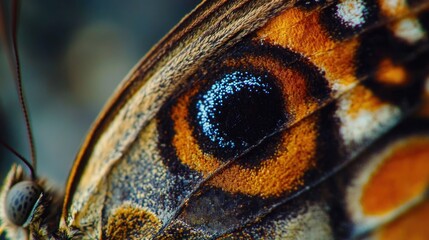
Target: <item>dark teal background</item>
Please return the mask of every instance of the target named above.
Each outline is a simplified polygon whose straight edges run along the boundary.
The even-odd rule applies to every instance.
[[[59,188],[63,188],[74,158],[85,135],[100,110],[121,80],[143,55],[187,13],[199,2],[194,0],[161,0],[95,1],[87,0],[69,1],[47,0],[23,0],[21,6],[19,33],[19,46],[25,92],[30,111],[31,121],[35,136],[38,160],[38,174],[47,177]],[[0,138],[14,147],[25,156],[29,156],[23,118],[3,46],[0,51]],[[0,147],[0,177],[1,183],[15,157]]]

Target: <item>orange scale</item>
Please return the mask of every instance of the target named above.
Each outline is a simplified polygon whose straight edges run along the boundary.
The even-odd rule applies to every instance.
[[[357,117],[357,116],[361,111],[365,111],[374,112],[380,109],[381,107],[386,105],[386,103],[381,100],[376,96],[374,94],[371,90],[361,85],[359,85],[354,88],[352,92],[350,92],[350,107],[348,110],[348,114],[352,117]]]
[[[429,213],[429,200],[427,200],[411,210],[392,222],[384,226],[379,230],[375,233],[376,239],[383,240],[425,240],[429,239],[429,229],[428,225]]]
[[[218,173],[208,183],[209,185],[217,187],[229,193],[239,193],[266,198],[269,197],[277,197],[284,193],[297,190],[305,184],[304,179],[305,173],[314,168],[316,164],[317,130],[318,116],[313,116],[303,120],[284,132],[282,137],[282,141],[278,146],[274,155],[263,161],[258,167],[252,168],[248,168],[244,167],[246,159],[244,158]]]
[[[193,136],[191,127],[188,121],[188,110],[190,99],[197,93],[198,89],[194,89],[183,95],[172,108],[171,112],[171,116],[174,123],[174,128],[175,134],[172,143],[176,151],[179,161],[183,164],[196,171],[197,171],[206,176],[212,173],[222,165],[222,162],[211,155],[203,152],[197,141]]]
[[[378,82],[390,85],[403,85],[408,83],[407,71],[406,70],[403,66],[397,65],[394,64],[391,59],[385,59],[380,62],[377,72],[376,70],[376,79]]]
[[[429,138],[415,136],[395,146],[390,153],[372,175],[364,187],[360,201],[363,212],[367,215],[383,215],[399,208],[408,202],[423,195],[429,185]]]
[[[355,65],[356,51],[359,45],[358,39],[356,38],[343,42],[339,42],[332,39],[320,23],[319,12],[315,12],[309,16],[307,12],[294,8],[285,11],[277,17],[271,20],[262,28],[257,33],[257,37],[270,43],[275,44],[299,53],[308,58],[314,64],[325,73],[325,76],[332,86],[338,83],[342,84],[346,86],[358,81],[355,76]],[[300,19],[292,22],[289,22],[289,19]],[[292,39],[290,36],[294,36]]]

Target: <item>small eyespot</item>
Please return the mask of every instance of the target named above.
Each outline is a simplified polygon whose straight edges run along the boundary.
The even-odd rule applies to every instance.
[[[8,193],[6,199],[6,213],[9,220],[10,221],[19,226],[22,226],[27,220],[30,216],[33,209],[38,199],[41,192],[42,192],[39,186],[35,183],[31,181],[24,181],[18,183],[11,188]]]

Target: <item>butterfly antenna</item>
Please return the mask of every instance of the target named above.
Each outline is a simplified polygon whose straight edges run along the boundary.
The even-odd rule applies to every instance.
[[[30,172],[32,180],[33,179],[37,178],[36,177],[34,169],[31,163],[25,158],[20,154],[13,148],[4,142],[2,141],[0,141],[1,144],[7,149],[11,152],[22,161],[23,161],[28,168]]]
[[[19,0],[12,0],[11,33],[11,46],[9,46],[10,39],[7,39],[9,34],[6,28],[7,24],[3,23],[3,27],[5,42],[9,47],[7,48],[13,51],[9,59],[11,63],[12,68],[14,68],[14,77],[15,81],[21,109],[24,115],[24,117],[29,144],[31,156],[31,168],[28,161],[20,157],[26,164],[31,170],[32,178],[36,177],[35,171],[36,167],[36,155],[32,130],[30,123],[30,120],[26,102],[24,97],[25,95],[23,90],[21,74],[21,68],[17,44],[17,32],[19,9]],[[3,8],[2,14],[5,15],[2,17],[3,21],[6,17],[4,4],[0,4],[0,8]],[[20,156],[14,149],[13,151],[18,157]],[[2,2],[4,0],[0,0]]]

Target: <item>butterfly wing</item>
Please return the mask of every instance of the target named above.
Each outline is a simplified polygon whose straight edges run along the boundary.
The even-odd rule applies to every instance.
[[[261,229],[274,232],[296,237],[304,233],[316,233],[299,226],[316,224],[326,236],[351,236],[368,231],[398,216],[399,206],[411,207],[410,200],[423,198],[423,187],[387,210],[389,215],[369,220],[361,213],[347,212],[348,205],[331,201],[338,194],[345,203],[358,199],[342,192],[358,192],[363,190],[345,190],[362,176],[374,171],[374,160],[361,153],[370,145],[409,115],[422,100],[424,80],[428,73],[427,3],[420,1],[392,6],[386,1],[345,0],[340,2],[310,1],[285,2],[277,1],[204,2],[150,52],[121,85],[98,119],[77,158],[68,184],[63,212],[62,228],[79,228],[94,238],[194,236],[198,238],[245,234],[256,236],[270,236]],[[350,175],[348,169],[360,168],[349,164],[354,158],[363,166],[360,174]],[[348,219],[337,234],[332,225],[336,219]],[[344,218],[332,216],[335,203],[342,207]],[[423,163],[422,180],[429,169]],[[418,185],[427,187],[427,181],[421,180]],[[342,179],[351,180],[341,186]]]
[[[67,187],[63,212],[63,216],[67,218],[68,225],[72,225],[72,221],[81,218],[76,215],[87,214],[82,208],[90,202],[99,203],[100,199],[91,201],[88,199],[97,196],[104,196],[105,192],[101,194],[94,194],[93,191],[104,191],[96,185],[106,186],[104,178],[110,170],[114,163],[120,162],[125,153],[136,139],[142,130],[149,122],[165,101],[176,89],[186,85],[186,77],[196,70],[201,63],[212,53],[225,51],[225,47],[238,41],[241,37],[267,21],[267,17],[276,13],[289,6],[280,1],[274,1],[270,3],[253,3],[249,1],[235,2],[209,1],[203,3],[185,19],[145,57],[125,79],[100,115],[82,146],[70,175]],[[250,8],[252,15],[248,21],[253,25],[244,27],[237,21],[249,12]],[[88,208],[91,212],[96,210],[95,219],[100,218],[100,207]],[[165,64],[169,62],[175,62],[174,66]],[[236,21],[236,25],[230,25],[230,21]],[[117,129],[114,131],[105,131],[109,129]],[[70,213],[70,209],[77,212]],[[82,226],[81,222],[75,225]],[[199,52],[193,51],[199,48]],[[123,126],[118,128],[112,126]],[[236,12],[232,16],[231,12]],[[217,31],[222,28],[222,32]],[[196,30],[195,26],[199,26]]]
[[[221,236],[223,238],[237,238],[241,237],[254,238],[285,239],[424,239],[429,235],[425,223],[429,215],[426,191],[428,186],[429,132],[429,119],[427,114],[419,114],[407,119],[387,133],[364,151],[349,165],[340,172],[317,187],[313,188],[296,198],[284,204],[277,206],[266,215],[249,224]]]

